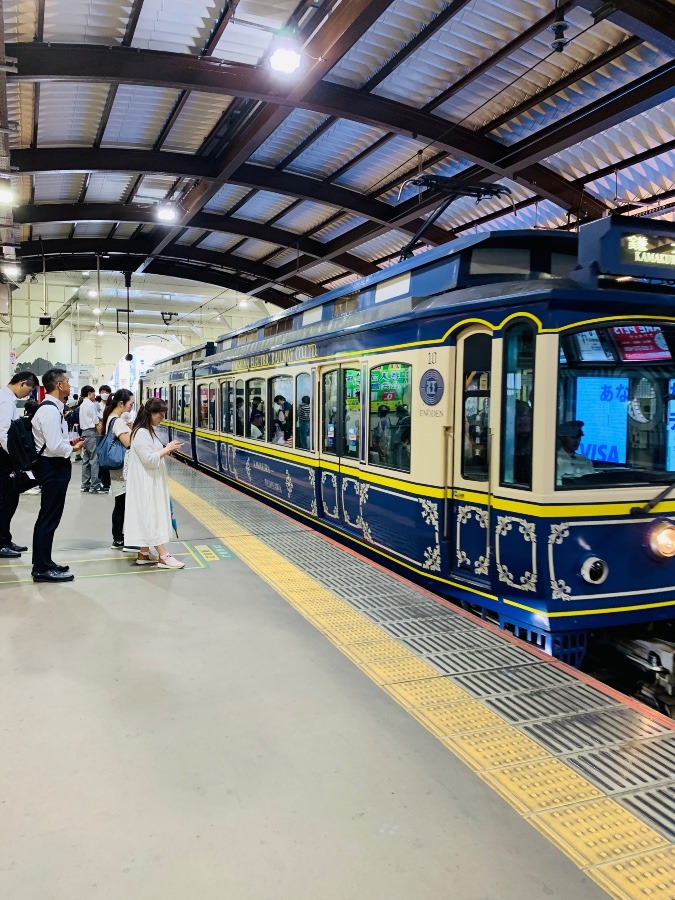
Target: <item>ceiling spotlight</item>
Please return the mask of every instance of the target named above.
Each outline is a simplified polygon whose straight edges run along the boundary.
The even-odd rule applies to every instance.
[[[21,269],[19,265],[12,263],[8,263],[1,267],[2,272],[7,279],[12,281],[16,281],[21,275]]]
[[[569,44],[571,39],[563,37],[565,32],[570,26],[570,23],[565,20],[562,9],[556,9],[554,24],[549,26],[549,30],[554,34],[554,39],[551,44],[551,48],[557,52],[562,52],[565,47]]]
[[[241,299],[240,301],[239,299],[238,305],[243,308],[248,306],[248,301],[245,299]]]
[[[82,273],[83,277],[88,278],[90,275],[90,271],[84,271],[83,269]]]
[[[94,315],[98,315],[101,313],[101,309],[98,307],[92,309],[92,311]]]
[[[11,188],[11,185],[7,182],[3,182],[5,183],[0,183],[0,203],[5,204],[10,204],[14,202],[15,197],[14,193]]]
[[[275,71],[284,74],[293,74],[298,70],[302,62],[301,46],[298,40],[291,34],[282,34],[277,35],[272,45],[273,49],[269,58],[269,65]]]
[[[96,298],[98,295],[96,290],[91,289],[86,293],[88,293],[88,297],[92,299]]]
[[[175,204],[167,203],[157,205],[155,211],[155,215],[158,221],[170,223],[176,221],[178,217],[178,209]]]

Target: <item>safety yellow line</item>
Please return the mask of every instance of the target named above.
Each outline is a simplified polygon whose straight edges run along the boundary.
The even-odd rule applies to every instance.
[[[621,900],[648,897],[652,900],[671,900],[675,895],[675,848],[668,840],[594,786],[565,763],[445,677],[427,663],[255,535],[190,490],[170,478],[170,495],[263,579],[369,677],[406,710],[613,897]]]

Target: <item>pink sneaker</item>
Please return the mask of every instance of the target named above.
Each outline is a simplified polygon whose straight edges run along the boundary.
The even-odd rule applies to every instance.
[[[185,564],[177,559],[170,555],[159,557],[158,568],[175,569],[180,569],[184,568]]]

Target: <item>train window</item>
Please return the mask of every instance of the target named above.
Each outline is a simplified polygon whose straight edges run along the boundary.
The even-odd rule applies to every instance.
[[[313,450],[313,446],[311,426],[312,418],[312,383],[311,376],[307,373],[301,373],[296,378],[296,447],[307,450]]]
[[[270,440],[274,443],[288,446],[292,446],[294,413],[293,406],[293,382],[291,377],[285,375],[276,377],[270,380],[269,387],[270,408],[272,409],[272,420],[270,428]]]
[[[370,443],[369,448],[369,462],[406,472],[410,472],[411,446],[411,418],[410,413],[412,394],[412,365],[400,363],[388,363],[372,369],[370,373],[369,416]]]
[[[343,456],[358,458],[360,454],[361,408],[361,369],[343,369],[343,383],[344,401],[343,405],[344,419],[342,423],[343,441]]]
[[[210,430],[216,430],[216,384],[212,382],[209,384],[208,395],[208,426]]]
[[[182,401],[181,408],[181,414],[180,421],[186,424],[192,424],[190,385],[183,385],[181,391],[181,397]]]
[[[246,413],[244,391],[244,384],[243,380],[237,380],[235,384],[236,404],[236,434],[240,436],[244,435],[245,431]]]
[[[601,487],[667,483],[675,478],[675,327],[668,323],[620,323],[560,337],[564,353],[559,355],[556,457],[556,489],[596,489]]]
[[[265,398],[265,379],[255,378],[247,380],[246,387],[246,408],[247,412],[246,429],[246,436],[259,440],[265,440],[266,433]]]
[[[468,480],[487,481],[489,473],[489,402],[491,371],[491,353],[492,343],[490,335],[480,333],[471,335],[464,341],[463,386],[463,433],[462,476]]]
[[[169,416],[172,421],[177,421],[177,400],[176,396],[177,392],[175,386],[170,386],[169,392],[170,396],[169,409]]]
[[[504,339],[504,384],[502,418],[502,483],[516,486],[531,487],[534,378],[534,359],[535,337],[532,327],[528,324],[518,324],[508,330]]]
[[[221,430],[228,433],[232,433],[234,429],[234,419],[233,415],[234,405],[234,386],[232,381],[228,380],[220,383],[221,396]]]
[[[160,398],[165,402],[167,402],[167,391],[166,387],[162,387],[160,390]]]
[[[322,405],[323,411],[322,434],[322,449],[324,453],[337,454],[338,403],[338,370],[333,370],[322,375]]]
[[[198,418],[197,427],[204,429],[208,427],[208,386],[204,384],[198,385]]]

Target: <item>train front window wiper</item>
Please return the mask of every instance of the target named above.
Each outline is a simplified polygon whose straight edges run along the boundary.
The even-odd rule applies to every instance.
[[[667,487],[654,498],[641,506],[631,507],[630,514],[634,516],[646,516],[659,504],[668,497],[671,492],[675,487],[675,478],[666,486]]]

